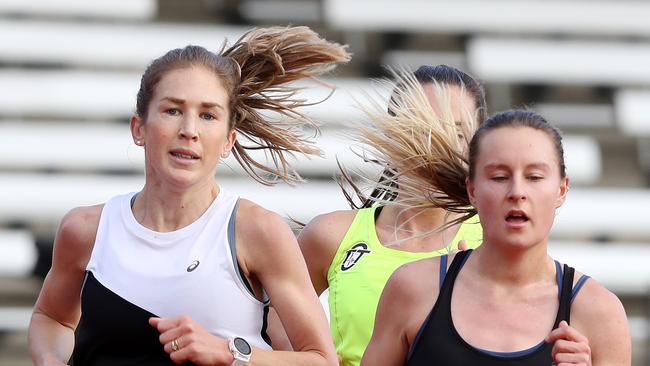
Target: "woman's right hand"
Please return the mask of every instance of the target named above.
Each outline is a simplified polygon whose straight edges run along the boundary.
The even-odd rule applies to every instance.
[[[186,316],[178,316],[180,317],[162,318],[150,318],[148,322],[160,332],[160,342],[174,363],[181,364],[189,361],[199,365],[230,366],[233,361],[233,357],[228,347],[228,341],[213,335],[208,332],[201,326],[192,319]]]
[[[562,321],[559,326],[550,333],[546,340],[547,343],[553,343],[552,356],[556,365],[570,365],[591,366],[591,350],[588,339],[582,334],[574,328],[568,325],[567,321]]]

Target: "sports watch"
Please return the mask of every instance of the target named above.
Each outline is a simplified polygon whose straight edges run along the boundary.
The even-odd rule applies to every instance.
[[[243,366],[247,365],[250,360],[251,356],[252,350],[248,342],[244,339],[240,337],[236,337],[229,340],[229,349],[234,359],[234,360],[231,366]]]

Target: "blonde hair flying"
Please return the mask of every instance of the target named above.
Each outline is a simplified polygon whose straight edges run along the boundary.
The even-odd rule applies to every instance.
[[[464,181],[468,168],[466,153],[467,145],[478,126],[475,109],[461,104],[462,118],[455,122],[451,108],[449,86],[432,80],[440,115],[436,114],[429,101],[422,85],[410,71],[392,71],[394,80],[384,82],[384,86],[394,91],[387,105],[390,113],[386,112],[385,102],[376,98],[369,98],[368,104],[360,106],[370,120],[370,124],[357,124],[352,137],[364,145],[363,153],[366,158],[385,169],[381,181],[362,173],[356,173],[362,181],[371,182],[387,192],[389,198],[375,197],[374,202],[381,204],[395,204],[407,209],[443,208],[449,212],[463,214],[445,226],[466,220],[475,214],[466,197]],[[346,170],[342,169],[343,181],[351,182],[352,178]],[[358,185],[352,184],[352,189],[359,191]],[[461,96],[464,89],[461,85]]]

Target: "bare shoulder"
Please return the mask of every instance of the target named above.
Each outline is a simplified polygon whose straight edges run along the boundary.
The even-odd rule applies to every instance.
[[[63,260],[66,266],[75,263],[84,267],[84,268],[90,256],[96,236],[103,206],[103,204],[91,206],[78,207],[71,210],[62,218],[56,236],[54,244],[54,255],[55,263],[65,258],[69,260]]]
[[[438,257],[416,261],[406,264],[397,269],[391,276],[382,293],[377,310],[372,338],[362,360],[362,365],[389,364],[393,365],[402,364],[409,350],[414,343],[418,332],[438,297],[436,270],[440,262]]]
[[[348,230],[358,211],[356,210],[340,210],[318,215],[313,218],[303,229],[300,234],[300,238],[310,239],[315,238],[331,238],[331,241],[337,242],[337,245],[342,240]]]
[[[437,256],[436,258],[423,259],[405,264],[399,267],[391,276],[381,295],[380,306],[390,312],[387,316],[393,318],[403,324],[405,328],[405,333],[410,345],[437,299],[439,288],[438,283],[440,260]],[[404,319],[399,319],[400,314],[405,314]]]
[[[236,215],[236,229],[239,243],[241,238],[246,246],[253,243],[257,247],[261,246],[276,245],[283,241],[275,240],[279,235],[287,235],[287,233],[292,233],[285,219],[278,214],[259,205],[247,199],[240,199],[239,206]]]
[[[74,330],[79,319],[80,313],[80,292],[85,272],[94,244],[103,205],[73,208],[62,219],[57,232],[54,243],[52,266],[46,278],[34,308],[34,313],[41,313]]]
[[[236,215],[236,222],[235,231],[237,251],[237,256],[243,268],[245,273],[254,273],[261,275],[262,273],[280,271],[279,265],[293,261],[302,260],[296,239],[287,222],[282,216],[255,203],[245,199],[241,199]]]
[[[580,292],[576,295],[571,308],[571,317],[573,322],[585,323],[585,325],[594,325],[599,328],[603,325],[603,321],[607,322],[608,320],[617,321],[626,319],[625,309],[618,297],[594,279],[590,278],[585,283]]]
[[[438,288],[438,278],[440,259],[437,257],[423,259],[408,263],[401,266],[391,275],[382,295],[384,297],[392,298],[403,303],[408,306],[424,299],[430,300],[433,297],[437,296]]]
[[[571,308],[571,326],[575,328],[589,340],[594,365],[621,365],[631,363],[631,340],[627,318],[625,310],[619,298],[595,280],[589,278],[573,301]]]
[[[324,254],[331,260],[334,256],[338,247],[348,230],[357,212],[356,210],[342,210],[319,215],[315,217],[303,228],[298,236],[298,241],[303,252]]]

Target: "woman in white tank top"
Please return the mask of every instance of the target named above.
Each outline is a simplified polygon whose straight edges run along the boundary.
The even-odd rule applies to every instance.
[[[75,365],[148,365],[177,364],[220,365],[336,365],[337,359],[322,308],[312,287],[296,240],[285,221],[278,215],[221,188],[214,175],[218,162],[232,152],[245,170],[258,181],[271,185],[276,177],[292,184],[301,180],[285,159],[285,152],[318,153],[299,133],[273,125],[258,112],[263,109],[287,114],[282,126],[288,121],[298,126],[310,121],[293,109],[307,103],[291,99],[290,81],[318,75],[350,57],[342,46],[325,41],[306,27],[261,29],[250,33],[229,48],[215,54],[195,45],[173,50],[153,62],[144,73],[130,127],[135,144],[144,148],[146,180],[142,191],[114,197],[103,205],[74,208],[63,218],[56,237],[52,265],[34,309],[29,332],[29,350],[36,365],[65,365],[71,357]],[[265,332],[269,298],[286,329],[295,352],[273,352]],[[262,148],[274,157],[275,166],[268,167],[248,156],[249,148]],[[253,138],[248,147],[237,142],[237,133]]]

